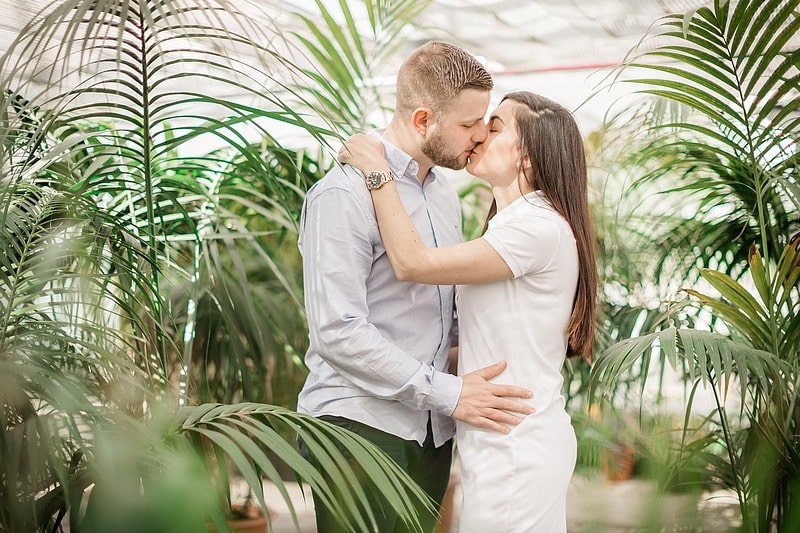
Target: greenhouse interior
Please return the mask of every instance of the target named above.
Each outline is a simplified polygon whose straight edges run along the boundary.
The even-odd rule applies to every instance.
[[[800,532],[800,0],[2,0],[0,7],[0,192],[3,249],[0,259],[0,531],[322,532],[321,512],[337,531],[534,532]],[[420,451],[433,441],[449,458],[434,470],[442,490],[435,494],[381,443],[392,442]],[[438,79],[409,58],[442,42],[483,81],[427,96],[463,73],[454,63]],[[547,119],[556,112],[580,137],[568,145]],[[552,228],[571,237],[549,250]],[[485,366],[503,360],[508,368],[483,372]],[[463,125],[452,121],[482,111]]]

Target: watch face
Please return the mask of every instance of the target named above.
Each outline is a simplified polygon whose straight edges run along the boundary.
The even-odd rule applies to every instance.
[[[383,181],[381,172],[372,172],[366,176],[366,180],[367,186],[370,189],[379,188]]]
[[[394,180],[394,175],[390,172],[373,171],[365,176],[365,181],[368,189],[371,190],[379,188],[385,183]]]

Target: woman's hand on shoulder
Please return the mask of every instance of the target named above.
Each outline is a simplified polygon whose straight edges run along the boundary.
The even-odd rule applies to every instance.
[[[372,136],[365,134],[356,134],[346,140],[343,146],[338,153],[337,160],[343,164],[349,164],[359,170],[364,174],[377,170],[381,170],[388,166],[385,156],[383,144],[379,140]]]

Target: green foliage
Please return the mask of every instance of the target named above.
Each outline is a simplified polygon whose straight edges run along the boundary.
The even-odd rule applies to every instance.
[[[403,42],[402,34],[412,19],[426,8],[431,0],[365,0],[358,2],[339,0],[337,4],[314,0],[323,24],[318,19],[298,14],[307,32],[297,32],[293,34],[301,43],[306,53],[314,59],[314,67],[302,70],[313,82],[296,85],[296,90],[305,96],[314,112],[331,119],[336,126],[337,132],[348,135],[376,126],[376,120],[382,127],[393,105],[384,102],[385,95],[382,81],[376,78],[375,70],[389,61]],[[369,27],[358,27],[353,9],[365,9]]]
[[[246,158],[233,154],[223,167],[218,166],[204,170],[214,188],[205,192],[201,212],[201,242],[187,237],[180,255],[183,267],[193,275],[187,280],[175,279],[166,284],[172,316],[172,336],[176,346],[183,346],[182,359],[177,353],[172,371],[177,375],[183,370],[187,397],[203,402],[261,401],[292,407],[305,375],[305,368],[300,358],[307,344],[307,333],[302,303],[301,267],[296,242],[296,220],[306,188],[323,174],[319,164],[304,153],[265,142],[252,147],[266,163],[269,173],[251,168]],[[270,190],[277,181],[283,188],[280,195]],[[174,231],[171,238],[179,238],[182,232]]]
[[[268,15],[252,3],[245,14],[227,0],[198,3],[187,0],[62,0],[34,16],[0,60],[0,459],[0,530],[58,530],[68,510],[71,530],[203,530],[210,521],[224,531],[230,464],[243,476],[262,506],[261,474],[283,487],[271,460],[277,456],[322,494],[341,494],[333,509],[352,528],[368,529],[372,518],[351,469],[343,465],[340,446],[346,448],[412,528],[418,527],[412,500],[427,499],[410,479],[367,444],[319,421],[265,404],[216,405],[216,401],[273,400],[290,403],[272,387],[303,374],[294,347],[302,349],[298,256],[290,254],[304,190],[322,171],[307,153],[282,148],[275,132],[286,126],[299,127],[321,143],[332,131],[308,121],[294,110],[303,96],[286,88],[304,74],[276,49],[283,38]],[[292,447],[298,432],[324,463],[340,470],[328,483]],[[206,399],[215,403],[191,406]]]
[[[755,241],[769,260],[783,248],[800,226],[796,213],[800,210],[796,142],[800,121],[797,92],[799,54],[789,46],[798,26],[797,2],[774,0],[764,3],[757,2],[719,3],[714,9],[704,8],[687,14],[665,17],[657,33],[665,42],[653,50],[631,58],[624,68],[635,69],[640,76],[628,81],[637,85],[641,92],[656,98],[655,105],[637,108],[617,118],[617,128],[630,133],[625,159],[642,170],[627,192],[631,194],[643,193],[655,197],[645,206],[653,209],[635,225],[664,242],[652,263],[660,276],[685,276],[698,265],[736,275],[746,266],[748,246]],[[665,264],[680,271],[663,270]]]
[[[643,389],[653,357],[683,373],[690,388],[680,446],[687,463],[677,463],[677,471],[690,471],[689,457],[701,456],[717,482],[737,490],[745,530],[770,531],[774,519],[779,530],[785,530],[798,500],[798,404],[798,337],[800,302],[797,213],[800,208],[796,142],[800,132],[800,102],[796,94],[800,56],[788,46],[800,26],[800,2],[773,0],[765,1],[715,2],[713,7],[664,18],[658,29],[660,43],[625,64],[647,73],[634,80],[644,93],[681,105],[680,113],[665,114],[651,107],[628,122],[644,133],[630,147],[631,161],[639,161],[643,170],[629,190],[663,193],[651,215],[630,222],[655,245],[652,264],[658,265],[656,283],[671,279],[698,285],[686,292],[694,298],[696,312],[687,315],[688,301],[672,308],[667,320],[649,324],[651,333],[613,344],[596,362],[591,374],[601,392],[608,394],[636,368],[646,369],[635,377]],[[714,393],[716,409],[698,421],[691,413],[698,388],[706,387]],[[742,407],[737,417],[726,405],[727,391],[737,385]],[[694,321],[704,313],[711,316],[712,333],[694,328]]]
[[[743,515],[750,527],[759,530],[768,527],[774,513],[782,518],[798,496],[793,492],[798,475],[796,462],[800,448],[794,436],[800,416],[797,405],[798,355],[797,328],[799,323],[798,280],[800,276],[800,236],[796,236],[787,246],[777,264],[775,278],[767,279],[762,268],[763,260],[757,251],[751,250],[750,270],[754,285],[762,287],[764,300],[760,303],[741,284],[718,272],[702,271],[703,278],[718,290],[721,297],[714,297],[693,291],[700,303],[713,311],[741,341],[735,341],[715,333],[689,329],[670,328],[624,341],[613,346],[594,364],[593,377],[605,391],[634,365],[648,366],[653,353],[662,353],[673,368],[684,371],[692,390],[687,407],[680,454],[688,461],[698,455],[705,458],[713,476],[722,484],[736,489],[740,497]],[[714,394],[717,408],[702,421],[694,421],[690,415],[695,394],[700,387],[708,387]],[[731,386],[738,383],[744,418],[740,421],[730,419],[724,400]],[[718,445],[723,445],[727,456],[723,461],[714,450]],[[679,463],[669,466],[677,473],[686,474],[686,468]],[[645,373],[640,381],[643,388],[647,377]]]

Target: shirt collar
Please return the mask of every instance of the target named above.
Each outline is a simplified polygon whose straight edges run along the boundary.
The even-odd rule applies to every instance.
[[[549,201],[541,190],[535,190],[535,191],[527,193],[511,202],[511,203],[497,213],[510,212],[523,206],[528,205],[528,206],[532,205],[538,207],[546,207],[552,209],[552,206]]]
[[[550,203],[546,196],[544,195],[543,191],[537,189],[537,190],[528,193],[524,195],[525,198],[536,203],[540,203],[549,205]]]
[[[387,140],[382,136],[383,130],[373,130],[368,133],[380,140],[384,144],[385,156],[394,175],[412,179],[419,184],[417,175],[419,168],[419,164],[408,154],[398,147]],[[439,174],[432,168],[426,177],[425,183],[436,180]]]

